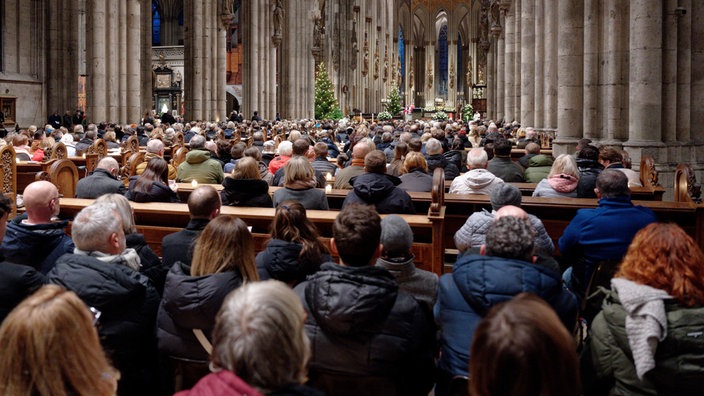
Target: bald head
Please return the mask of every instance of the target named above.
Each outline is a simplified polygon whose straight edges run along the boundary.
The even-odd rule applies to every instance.
[[[155,154],[162,156],[163,154],[164,145],[162,141],[157,139],[152,139],[148,141],[147,146],[147,152]]]
[[[510,205],[506,205],[508,206],[504,206],[497,211],[495,215],[494,220],[496,220],[502,217],[514,217],[524,219],[528,219],[528,214],[522,209],[516,206]]]
[[[59,192],[55,185],[47,181],[39,181],[29,184],[25,189],[23,195],[23,201],[28,218],[26,223],[33,224],[45,224],[51,222],[52,216],[58,215],[60,210],[59,201]]]
[[[359,159],[364,159],[371,151],[371,149],[368,144],[364,141],[361,141],[355,145],[353,149],[353,157]]]
[[[117,161],[113,158],[108,156],[100,160],[97,165],[96,168],[107,170],[107,171],[116,176],[117,176],[117,172],[119,171],[119,165]]]
[[[221,206],[221,200],[218,192],[212,187],[212,186],[205,185],[197,187],[189,196],[188,203],[189,212],[192,218],[211,219],[215,217],[219,214]]]

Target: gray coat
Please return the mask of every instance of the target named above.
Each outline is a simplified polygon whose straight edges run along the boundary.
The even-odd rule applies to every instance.
[[[76,197],[81,198],[94,199],[106,194],[116,193],[122,195],[126,193],[127,189],[124,184],[108,171],[97,167],[89,176],[79,180],[76,186]]]

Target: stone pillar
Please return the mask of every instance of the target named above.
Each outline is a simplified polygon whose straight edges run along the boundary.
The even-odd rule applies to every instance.
[[[545,14],[545,19],[543,25],[544,29],[545,43],[544,64],[545,66],[543,80],[543,91],[545,99],[545,104],[543,118],[543,128],[556,129],[558,124],[557,117],[557,104],[558,100],[557,75],[558,57],[557,59],[558,31],[558,16],[557,8],[554,3],[546,1]]]
[[[520,120],[521,124],[526,126],[535,125],[535,83],[536,79],[535,66],[536,39],[535,32],[535,4],[536,0],[522,0],[521,5],[521,84],[519,92],[521,93],[521,113]]]
[[[598,123],[598,109],[599,61],[599,24],[597,23],[599,8],[599,0],[584,0],[585,4],[584,29],[584,106],[583,111],[584,123],[584,137],[593,139],[597,139]],[[612,62],[612,57],[607,59]],[[612,31],[608,35],[614,35]]]
[[[130,43],[129,46],[139,46],[139,50],[141,55],[140,64],[141,97],[140,110],[140,115],[145,112],[152,109],[152,89],[153,85],[152,72],[153,71],[151,62],[152,52],[151,45],[152,41],[151,32],[152,27],[151,10],[152,2],[145,0],[138,0],[140,5],[141,35],[141,39],[139,43]],[[138,117],[135,122],[140,121]]]
[[[625,105],[625,96],[627,76],[624,76],[624,65],[627,60],[627,48],[624,44],[623,38],[624,34],[624,15],[627,11],[623,2],[616,0],[610,0],[607,4],[607,12],[614,17],[607,19],[608,30],[612,33],[605,37],[606,48],[604,56],[608,60],[604,77],[606,88],[605,102],[606,106],[606,120],[605,125],[606,135],[601,137],[605,143],[621,143],[628,134],[624,126],[624,120],[626,112]]]
[[[107,120],[107,115],[106,109],[107,101],[107,93],[106,70],[105,66],[106,60],[106,7],[105,0],[89,0],[88,6],[87,31],[87,36],[89,37],[87,49],[87,59],[88,63],[87,68],[87,114],[90,120],[98,121]]]
[[[120,118],[122,122],[134,122],[139,120],[141,111],[140,91],[143,89],[151,90],[151,86],[145,87],[141,87],[141,78],[140,67],[142,60],[140,47],[132,43],[140,43],[141,8],[138,0],[127,0],[127,24],[124,62],[126,67],[126,110],[124,118]],[[144,60],[150,63],[151,60]],[[129,53],[126,49],[129,48]]]
[[[693,47],[692,37],[703,37],[700,35],[694,36],[692,30],[693,30],[692,17],[694,13],[693,3],[701,4],[700,2],[688,0],[684,0],[679,3],[688,10],[693,11],[681,16],[677,19],[677,46],[678,50],[676,58],[677,60],[677,81],[676,128],[676,140],[683,142],[688,142],[692,139],[691,128],[691,116],[693,108],[701,108],[700,104],[693,107],[691,100],[692,66],[696,64],[696,69],[701,73],[702,63],[692,63],[693,59],[692,52]],[[702,28],[697,23],[697,28],[700,29],[699,35]],[[701,49],[698,54],[702,53]]]
[[[557,155],[573,150],[577,140],[582,137],[583,127],[583,102],[584,36],[584,0],[576,0],[568,2],[559,2],[558,9],[559,20],[558,25],[559,34],[558,39],[558,132],[557,137],[553,142],[553,153]]]
[[[498,75],[495,58],[496,60],[497,47],[496,40],[492,37],[487,38],[495,43],[489,47],[486,57],[487,61],[486,74],[487,98],[487,112],[486,117],[492,119],[498,119],[498,110],[496,96],[497,98],[496,80]],[[471,100],[474,94],[470,86],[470,91],[469,100]]]
[[[214,79],[216,87],[216,104],[215,109],[216,119],[223,120],[227,118],[227,111],[226,107],[227,103],[226,82],[226,60],[227,52],[226,36],[228,25],[228,19],[222,20],[216,9],[217,30],[216,28],[217,40],[217,49],[216,78]]]
[[[535,0],[535,10],[534,14],[535,18],[533,26],[535,38],[534,67],[534,77],[530,77],[534,82],[534,112],[532,124],[526,125],[527,120],[523,122],[523,125],[535,127],[541,129],[545,126],[544,121],[544,105],[545,101],[544,94],[544,70],[545,60],[544,55],[545,45],[544,24],[545,26],[543,0]]]
[[[704,141],[704,130],[699,126],[704,125],[704,106],[700,105],[704,102],[704,40],[692,40],[691,45],[691,63],[692,67],[691,74],[691,117],[690,126],[693,140],[698,143]],[[691,1],[692,22],[704,16],[704,4],[699,1]],[[704,24],[698,23],[691,23],[691,37],[704,37]]]
[[[121,62],[111,56],[105,59],[106,97],[106,118],[92,119],[95,121],[103,121],[108,120],[113,121],[119,118],[119,114],[118,110],[120,106],[119,89],[119,75],[123,72],[120,68]],[[106,31],[106,41],[98,44],[108,48],[119,48],[118,28],[120,23],[119,16],[119,1],[110,1],[106,3],[106,17],[105,21]]]
[[[632,0],[630,4],[630,18],[629,99],[629,145],[658,142],[661,140],[662,121],[661,117],[662,113],[662,27],[663,8],[661,3],[648,0]]]
[[[499,30],[499,35],[496,39],[496,90],[496,122],[506,118],[506,101],[505,103],[506,91],[505,78],[507,73],[506,71],[507,67],[504,36]]]
[[[513,67],[512,98],[513,108],[511,112],[514,120],[520,121],[521,111],[521,90],[522,86],[521,75],[521,52],[522,44],[521,40],[522,22],[521,18],[522,0],[514,0],[514,5],[511,10],[513,15],[514,31],[513,37],[514,37],[512,50],[513,52]]]
[[[310,4],[299,2],[288,2],[285,11],[285,23],[282,29],[284,33],[279,49],[279,53],[282,58],[280,64],[279,81],[282,97],[280,101],[281,106],[276,108],[284,118],[313,118],[314,84],[315,77],[313,56],[311,52],[314,31],[313,24],[310,19]],[[342,63],[341,68],[347,69],[346,65]]]
[[[504,51],[500,51],[504,54],[504,68],[503,72],[504,76],[504,84],[499,86],[499,90],[503,93],[504,101],[504,118],[505,122],[512,122],[515,118],[515,92],[514,87],[515,73],[514,69],[515,53],[515,16],[514,14],[515,8],[506,11],[507,13],[504,19]]]

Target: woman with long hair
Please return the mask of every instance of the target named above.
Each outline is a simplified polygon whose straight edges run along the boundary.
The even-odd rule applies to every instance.
[[[577,189],[579,178],[579,171],[575,159],[571,155],[565,154],[561,154],[553,163],[547,178],[540,181],[533,192],[532,196],[537,197],[566,197],[577,198]]]
[[[234,216],[220,215],[209,222],[196,241],[191,266],[179,261],[175,263],[167,274],[163,297],[157,317],[157,335],[160,352],[166,356],[200,362],[201,374],[206,375],[209,355],[201,341],[196,337],[194,330],[202,331],[203,335],[210,341],[216,315],[228,293],[246,283],[260,280],[256,269],[253,237],[242,220]]]
[[[136,202],[181,202],[176,192],[169,187],[168,174],[168,163],[162,158],[156,157],[149,160],[145,170],[141,175],[130,177],[128,190],[125,195],[128,200]]]
[[[232,206],[263,207],[272,207],[273,202],[269,193],[269,184],[260,177],[259,167],[257,161],[251,157],[242,157],[237,162],[231,174],[226,175],[222,184],[224,188],[220,193],[222,204]]]
[[[281,203],[276,209],[275,216],[271,228],[271,237],[264,250],[257,254],[256,259],[257,269],[261,278],[266,279],[273,278],[294,286],[302,281],[308,276],[318,271],[321,264],[332,260],[325,245],[320,241],[318,232],[314,225],[307,219],[306,210],[300,202],[288,200]]]
[[[651,223],[636,234],[611,284],[611,290],[604,299],[601,312],[594,319],[581,362],[585,395],[625,394],[656,394],[701,395],[704,382],[704,338],[701,333],[704,328],[704,253],[690,235],[676,224]]]
[[[533,294],[521,293],[508,302],[493,307],[477,326],[472,343],[469,363],[470,385],[470,394],[474,396],[520,395],[531,396],[576,396],[580,395],[579,378],[579,368],[575,342],[552,308],[545,301]]]
[[[306,157],[302,156],[293,156],[284,166],[285,171],[284,182],[284,188],[281,188],[274,192],[273,197],[273,206],[276,207],[282,202],[288,200],[292,200],[299,201],[307,210],[329,210],[327,198],[324,190],[315,188],[317,183],[315,171]]]
[[[392,160],[388,166],[388,171],[387,173],[393,176],[400,176],[403,172],[403,165],[405,157],[408,152],[408,145],[404,142],[398,141],[394,149],[394,156]]]
[[[133,210],[128,201],[124,196],[117,194],[106,194],[96,198],[96,203],[105,202],[109,202],[114,204],[117,211],[120,216],[126,241],[126,248],[134,250],[140,259],[140,266],[139,271],[150,279],[161,296],[162,296],[166,274],[169,270],[163,266],[161,260],[147,243],[144,235],[137,232],[136,224]]]
[[[56,285],[46,285],[19,304],[6,318],[0,327],[0,391],[1,395],[35,395],[42,396],[95,395],[102,396],[115,395],[120,374],[111,366],[101,345],[97,331],[94,325],[98,319],[99,312],[89,309],[76,294]]]

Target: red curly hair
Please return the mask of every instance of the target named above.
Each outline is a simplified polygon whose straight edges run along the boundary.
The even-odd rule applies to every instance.
[[[704,254],[692,238],[676,224],[652,223],[637,233],[630,245],[618,272],[615,276],[624,278],[665,291],[686,307],[704,304]]]

